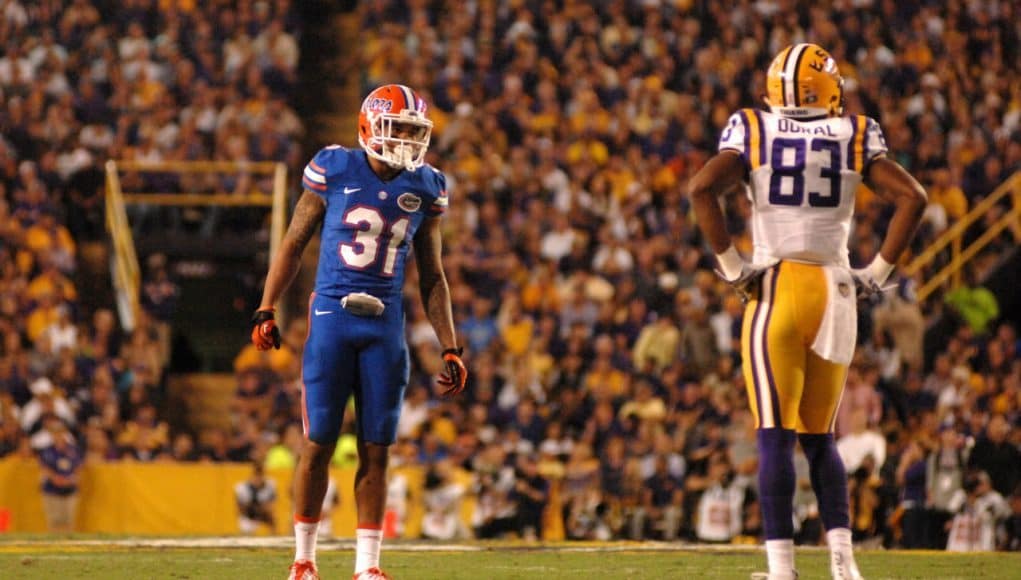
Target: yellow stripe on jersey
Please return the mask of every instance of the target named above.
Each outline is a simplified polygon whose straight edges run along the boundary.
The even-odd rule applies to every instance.
[[[864,147],[866,128],[866,124],[867,118],[862,115],[858,115],[853,118],[856,125],[855,129],[854,146],[854,170],[860,174],[864,168]]]
[[[749,144],[749,162],[752,171],[764,164],[762,151],[763,139],[763,130],[759,117],[753,109],[743,109],[742,113],[748,121],[748,133],[747,137]]]

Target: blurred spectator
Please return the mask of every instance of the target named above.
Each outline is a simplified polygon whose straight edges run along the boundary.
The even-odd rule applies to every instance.
[[[241,417],[256,417],[261,424],[267,421],[270,414],[272,401],[270,400],[271,388],[264,373],[251,369],[238,374],[237,380],[238,384],[232,403],[232,412]]]
[[[940,430],[937,446],[928,454],[926,470],[926,504],[929,509],[928,513],[929,519],[924,546],[931,549],[940,549],[947,544],[947,525],[952,517],[953,507],[952,501],[962,486],[967,467],[969,448],[965,446],[964,438],[951,426],[943,426]]]
[[[707,478],[709,483],[698,500],[696,536],[700,541],[715,542],[729,542],[742,533],[745,524],[744,509],[750,498],[747,489],[736,482],[732,466],[724,459],[711,464]]]
[[[852,431],[853,416],[858,413],[864,415],[866,426],[873,426],[879,423],[883,410],[882,398],[876,387],[879,379],[879,370],[871,364],[852,364],[849,369],[844,392],[837,414],[835,429],[838,438]],[[859,359],[864,358],[862,354],[858,354]]]
[[[896,483],[902,488],[899,506],[903,513],[901,522],[903,547],[909,549],[927,547],[927,528],[931,525],[926,508],[926,477],[927,465],[924,450],[916,441],[911,441],[901,455],[897,469]]]
[[[879,512],[880,500],[878,490],[882,482],[877,474],[878,466],[871,455],[866,455],[860,466],[850,473],[848,485],[851,528],[854,541],[859,542],[875,536],[878,532],[882,517]]]
[[[41,445],[47,445],[53,441],[47,437],[51,431],[43,429],[45,422],[52,417],[69,425],[74,425],[75,419],[72,408],[67,400],[48,378],[42,377],[32,382],[29,388],[33,398],[21,410],[21,425],[25,432],[31,434],[38,434],[44,436],[41,440],[33,437],[33,442],[42,441],[38,444],[32,444],[37,448]]]
[[[340,503],[340,496],[334,479],[330,477],[327,483],[327,488],[323,498],[320,525],[317,532],[319,540],[330,539],[334,536],[333,519],[333,514]]]
[[[1000,312],[998,300],[994,294],[987,288],[980,285],[973,268],[969,267],[965,269],[964,281],[961,287],[948,293],[945,300],[947,304],[971,329],[975,334],[985,334],[991,322],[999,316]]]
[[[1005,549],[1011,551],[1016,551],[1021,550],[1021,490],[1011,495],[1008,499],[1011,511],[1010,515],[1005,526],[1006,537],[1005,544]]]
[[[188,433],[182,432],[175,435],[171,445],[170,456],[174,461],[183,462],[195,462],[198,458],[198,452],[195,446],[194,438]]]
[[[538,466],[535,460],[527,456],[518,459],[518,472],[516,476],[515,491],[518,519],[517,530],[518,536],[526,540],[536,540],[540,538],[543,514],[549,498],[549,484],[546,480],[538,471]]]
[[[387,486],[387,491],[383,530],[385,538],[403,537],[407,515],[409,490],[407,478],[401,474],[391,472]]]
[[[296,465],[303,439],[303,435],[299,423],[290,423],[284,427],[279,439],[271,446],[266,455],[264,462],[265,469],[272,471],[278,470],[291,471]]]
[[[669,314],[657,317],[654,321],[643,327],[634,346],[632,359],[636,368],[645,372],[657,372],[671,365],[679,354],[680,348],[681,334],[677,327],[674,317]]]
[[[654,537],[667,541],[676,540],[680,528],[684,493],[681,483],[669,471],[666,458],[660,456],[656,461],[654,474],[645,481],[642,502],[635,515],[635,528],[641,530],[644,538]]]
[[[569,503],[565,504],[566,515],[564,524],[566,539],[577,540],[608,540],[612,538],[613,528],[608,511],[608,505],[603,501],[602,494],[598,486],[591,485],[579,493],[572,496]]]
[[[430,404],[428,391],[424,388],[409,388],[403,404],[398,424],[397,432],[399,437],[404,438],[412,438],[417,436],[423,423],[428,419],[428,409]]]
[[[467,491],[463,485],[456,482],[454,467],[450,461],[439,461],[426,474],[423,503],[425,508],[422,524],[422,536],[429,539],[448,540],[465,537],[467,533],[461,519],[461,502]]]
[[[502,446],[493,444],[485,448],[473,461],[473,469],[476,474],[475,488],[476,504],[472,522],[477,538],[490,539],[505,537],[516,529],[516,507],[511,495],[515,484],[514,469],[505,463],[506,454]]]
[[[1011,515],[1011,509],[1003,497],[992,487],[989,477],[985,472],[980,471],[966,476],[961,489],[957,491],[951,503],[952,510],[955,514],[949,525],[949,538],[946,549],[954,552],[991,551],[998,548],[997,538],[999,529],[1004,521]]]
[[[235,485],[234,492],[239,514],[239,519],[238,523],[240,532],[245,535],[254,535],[261,524],[269,527],[270,531],[274,529],[273,507],[277,497],[276,487],[273,480],[265,477],[262,465],[255,463],[252,467],[254,473],[246,480]]]
[[[147,260],[148,270],[147,280],[143,284],[141,301],[143,307],[149,314],[153,320],[157,335],[160,348],[160,361],[163,366],[169,363],[171,339],[171,325],[176,309],[178,297],[180,291],[178,287],[170,278],[167,267],[166,255],[156,253],[150,255]]]
[[[886,461],[886,440],[878,431],[868,428],[868,422],[864,410],[855,410],[849,420],[849,431],[837,440],[837,449],[848,473],[853,474],[868,463],[871,467],[866,469],[866,475],[871,476],[877,474],[878,468]]]
[[[47,444],[38,451],[43,480],[42,485],[43,505],[47,521],[47,528],[51,532],[65,533],[74,531],[78,500],[78,482],[80,469],[82,465],[82,455],[77,443],[64,422],[53,414],[43,417],[44,431],[49,435]]]
[[[972,450],[968,462],[968,467],[983,471],[991,481],[993,488],[1002,495],[1011,495],[1018,487],[1021,482],[1021,453],[1013,442],[1006,440],[1011,428],[1003,415],[997,414],[991,417],[983,435],[979,436]]]

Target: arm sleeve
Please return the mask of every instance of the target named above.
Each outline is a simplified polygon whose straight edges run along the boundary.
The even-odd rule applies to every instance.
[[[864,161],[866,166],[870,162],[878,157],[886,155],[888,151],[887,145],[880,125],[873,119],[867,117],[864,142]]]
[[[732,150],[740,154],[746,165],[749,161],[749,156],[748,152],[749,142],[749,124],[746,110],[742,110],[735,113],[730,116],[724,129],[721,134],[718,146],[718,151]]]
[[[348,151],[342,147],[333,145],[320,150],[304,168],[302,179],[303,187],[324,196],[329,188],[346,167]]]
[[[445,213],[449,203],[449,197],[445,175],[440,171],[430,167],[435,173],[437,193],[437,197],[430,206],[428,212],[429,216],[439,216]]]

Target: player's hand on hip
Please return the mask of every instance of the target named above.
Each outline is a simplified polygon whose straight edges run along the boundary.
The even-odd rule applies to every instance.
[[[747,303],[757,291],[758,285],[762,277],[768,268],[760,267],[753,267],[751,264],[743,263],[739,274],[730,280],[720,269],[716,270],[717,275],[729,284],[739,295],[743,303]]]
[[[855,269],[851,269],[850,272],[856,287],[856,293],[859,300],[873,301],[881,297],[883,292],[890,289],[896,288],[896,284],[886,287],[882,286],[888,279],[894,267],[891,263],[887,262],[881,255],[877,255],[866,267]]]
[[[451,348],[443,351],[442,356],[444,364],[444,371],[439,377],[438,384],[445,389],[442,394],[445,397],[455,396],[463,391],[465,387],[468,373],[466,368],[461,358],[462,348]]]
[[[855,285],[857,299],[864,301],[872,301],[878,299],[884,291],[879,282],[871,274],[867,268],[852,269],[851,274]]]
[[[279,349],[281,345],[281,333],[275,322],[273,309],[260,309],[255,312],[251,319],[251,323],[253,326],[251,334],[252,341],[258,350],[263,351],[273,348]]]

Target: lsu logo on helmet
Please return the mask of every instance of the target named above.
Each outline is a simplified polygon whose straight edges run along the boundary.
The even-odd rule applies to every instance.
[[[383,162],[392,167],[413,171],[422,166],[430,142],[433,123],[426,116],[427,107],[425,101],[407,86],[397,84],[383,85],[370,92],[363,102],[359,116],[359,143],[369,156]]]
[[[824,116],[839,116],[843,114],[844,101],[843,94],[843,81],[835,61],[826,50],[815,44],[803,43],[786,47],[773,60],[767,72],[767,103],[774,113],[793,118],[810,118]]]

